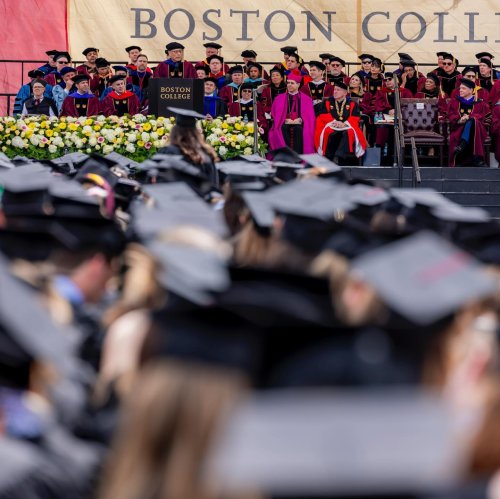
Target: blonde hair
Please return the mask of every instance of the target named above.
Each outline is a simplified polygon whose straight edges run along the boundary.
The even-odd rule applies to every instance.
[[[242,376],[228,369],[214,368],[193,364],[182,364],[172,360],[156,360],[147,365],[137,380],[125,407],[125,415],[118,433],[110,461],[105,471],[99,499],[213,499],[218,495],[210,489],[208,478],[204,476],[205,458],[218,428],[231,407],[241,394],[246,384]]]
[[[181,153],[189,159],[194,165],[200,165],[210,160],[214,162],[218,162],[218,156],[213,147],[206,143],[200,130],[195,127],[191,128],[175,125],[172,129],[169,138],[170,145],[175,145],[180,148]]]

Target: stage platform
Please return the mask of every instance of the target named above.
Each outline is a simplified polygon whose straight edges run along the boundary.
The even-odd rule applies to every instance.
[[[454,168],[444,167],[420,167],[421,183],[417,184],[417,188],[433,188],[450,199],[465,206],[481,207],[490,212],[493,217],[500,218],[500,169],[496,168],[468,167],[458,167]],[[355,167],[345,166],[344,170],[349,178],[359,178],[379,181],[388,186],[398,187],[399,181],[399,173],[398,168],[390,167]],[[402,187],[411,189],[412,185],[413,168],[404,166]]]

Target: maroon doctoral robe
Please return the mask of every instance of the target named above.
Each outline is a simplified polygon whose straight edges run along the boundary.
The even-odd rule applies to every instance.
[[[262,92],[260,99],[263,105],[265,113],[270,114],[273,102],[276,97],[281,94],[286,93],[286,84],[284,83],[280,84],[278,87],[271,83],[266,85]]]
[[[491,136],[495,143],[495,157],[498,162],[500,162],[500,102],[493,106],[492,117],[492,123]]]
[[[159,64],[154,71],[153,76],[159,78],[184,78],[197,79],[196,71],[194,67],[191,62],[187,61],[182,61],[182,75],[175,71],[173,66],[171,66],[165,61]]]
[[[314,101],[320,101],[331,96],[333,96],[333,92],[334,86],[329,83],[325,82],[319,85],[316,85],[311,81],[301,87],[300,91],[309,96]]]
[[[391,101],[394,97],[394,92],[389,90],[387,87],[384,87],[376,92],[374,100],[374,112],[380,112],[388,114],[391,109],[394,109],[394,105]],[[388,141],[390,133],[392,133],[394,129],[392,125],[376,125],[376,145],[383,148]],[[405,88],[399,88],[400,94],[400,98],[413,98],[411,91]]]
[[[221,88],[218,93],[218,97],[222,99],[228,106],[239,99],[239,95],[238,91],[239,87],[235,87],[230,84]]]
[[[97,70],[94,66],[94,68],[91,68],[85,64],[84,64],[77,66],[75,69],[78,75],[79,74],[85,74],[89,76],[94,76],[92,75],[96,74]]]
[[[90,89],[92,93],[99,97],[105,90],[109,85],[109,81],[112,76],[113,75],[109,75],[103,78],[97,74],[91,76],[89,83]]]
[[[69,116],[77,118],[81,116],[78,111],[83,108],[77,108],[77,106],[82,106],[81,101],[78,105],[75,97],[68,96],[64,99],[60,114],[60,116]],[[87,99],[87,103],[82,104],[86,106],[86,116],[95,116],[99,114],[99,101],[97,97],[94,96]]]
[[[496,80],[490,92],[490,102],[491,106],[495,106],[500,99],[500,80]]]
[[[484,158],[485,154],[484,143],[487,137],[487,130],[484,124],[484,119],[490,111],[489,103],[479,100],[474,103],[469,119],[475,121],[474,134],[471,138],[472,146],[472,154]],[[462,116],[461,109],[461,103],[457,97],[450,101],[448,112],[448,118],[450,125],[449,148],[449,166],[455,166],[455,157],[453,153],[460,141],[465,124],[459,124],[458,121]]]
[[[127,91],[119,95],[116,92],[112,91],[100,103],[101,114],[105,116],[117,115],[122,116],[123,114],[136,115],[139,111],[139,101],[137,97],[134,93]]]
[[[247,113],[248,117],[248,121],[253,121],[253,109],[254,102],[252,99],[249,103],[245,104],[238,102],[234,102],[228,105],[228,115],[235,117],[242,116]],[[263,108],[262,104],[259,102],[257,102],[257,109],[256,107],[257,115],[258,125],[263,128],[265,133],[267,133],[268,125]]]

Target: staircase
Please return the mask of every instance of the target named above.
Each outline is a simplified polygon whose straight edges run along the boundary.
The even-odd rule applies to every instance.
[[[466,206],[480,207],[488,211],[495,218],[500,218],[500,169],[496,168],[466,167],[451,168],[447,167],[420,167],[421,181],[416,188],[433,188],[453,201]],[[348,178],[357,178],[378,181],[387,186],[398,187],[399,173],[398,168],[386,167],[343,167]],[[406,166],[403,170],[403,188],[412,188],[412,168]]]

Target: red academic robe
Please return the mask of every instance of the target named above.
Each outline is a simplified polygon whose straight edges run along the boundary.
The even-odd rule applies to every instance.
[[[119,95],[112,91],[100,102],[100,109],[101,113],[105,116],[117,115],[118,111],[116,105],[115,105],[117,101],[127,101],[127,113],[130,115],[136,115],[139,111],[139,101],[137,97],[134,93],[127,91],[120,95]]]
[[[475,120],[474,135],[472,138],[473,150],[473,154],[484,158],[485,153],[484,148],[484,143],[487,137],[487,130],[484,124],[484,119],[490,111],[489,104],[480,100],[475,102],[469,119]],[[461,116],[460,109],[460,101],[456,98],[450,101],[448,112],[448,119],[450,123],[449,150],[449,166],[455,166],[455,161],[454,152],[459,142],[465,125],[457,123]]]
[[[77,118],[80,116],[77,110],[75,99],[74,97],[69,97],[69,96],[64,99],[60,114],[60,116],[69,116]],[[86,116],[95,116],[99,114],[99,101],[97,97],[88,98],[88,100]]]
[[[203,65],[209,68],[209,65],[206,59],[202,60],[204,61],[200,61],[195,64],[195,67],[201,66]],[[224,63],[223,66],[223,74],[227,74],[229,72],[230,68],[228,64]]]
[[[153,76],[159,78],[171,78],[171,67],[165,62],[161,62],[154,71]],[[195,79],[197,78],[196,71],[194,67],[191,62],[187,61],[183,61],[183,71],[182,78]]]
[[[262,93],[260,99],[263,105],[265,113],[271,114],[271,110],[273,102],[273,94],[275,97],[280,94],[273,93],[271,89],[272,83],[264,88]],[[280,88],[281,93],[286,93],[286,85]]]
[[[91,76],[89,83],[90,89],[92,93],[99,97],[100,93],[99,88],[102,80],[103,81],[104,81],[106,89],[109,85],[109,79],[110,79],[112,75],[108,76],[109,77],[101,78],[98,74],[94,74],[96,75]]]
[[[446,95],[441,92],[437,98],[438,112],[439,120],[442,121],[447,117],[449,101],[448,103],[447,100]],[[414,98],[422,99],[435,98],[437,97],[430,96],[425,93],[425,91],[421,91],[416,94]]]
[[[47,83],[53,87],[55,87],[59,82],[63,81],[62,78],[59,73],[50,73],[43,78]]]
[[[258,102],[257,105],[257,117],[258,125],[264,129],[265,133],[267,133],[268,127],[268,123],[266,119],[262,104]],[[242,116],[241,108],[241,104],[238,102],[234,102],[228,105],[228,115],[235,117]],[[254,120],[249,118],[249,122]],[[254,111],[251,108],[250,111]]]
[[[220,89],[218,93],[218,97],[220,98],[228,105],[238,100],[238,89],[234,87],[231,85],[226,85]]]
[[[345,131],[337,130],[331,127],[332,123],[336,121],[331,112],[331,106],[330,99],[325,101],[324,105],[327,112],[319,115],[317,119],[314,135],[314,145],[318,153],[324,156],[326,153],[328,145],[328,138],[335,133],[348,133],[348,138],[349,152],[354,153],[356,157],[360,157],[365,154],[367,145],[366,139],[360,127],[360,117],[353,115],[357,108],[357,104],[351,101],[349,105],[349,113],[348,118],[343,122],[349,124],[350,128]]]
[[[96,68],[89,68],[87,65],[84,64],[80,65],[75,68],[78,75],[79,74],[85,74],[89,76],[92,76],[97,73],[95,72],[97,71]]]
[[[276,96],[271,109],[271,115],[273,119],[273,125],[269,132],[269,142],[270,150],[281,148],[287,146],[283,136],[282,127],[285,121],[288,111],[288,92]],[[315,152],[314,143],[314,137],[315,117],[314,106],[311,98],[304,94],[299,92],[299,96],[300,116],[303,122],[303,154],[311,154]]]
[[[300,91],[309,96],[313,101],[320,101],[324,98],[327,98],[333,95],[334,86],[330,84],[325,82],[325,83],[322,87],[321,91],[318,91],[317,86],[312,81],[305,84],[301,87]]]
[[[500,101],[500,80],[496,80],[490,92],[490,102],[492,106],[493,106],[497,105],[495,104]]]
[[[491,136],[495,143],[495,156],[496,160],[500,162],[500,103],[498,103],[493,107],[492,116],[492,123]]]

